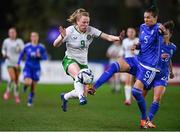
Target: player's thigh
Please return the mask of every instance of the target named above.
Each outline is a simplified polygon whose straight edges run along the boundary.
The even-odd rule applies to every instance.
[[[165,86],[156,86],[154,89],[154,95],[153,100],[157,102],[159,102],[161,99],[166,89]]]
[[[75,63],[72,63],[69,65],[67,70],[69,75],[73,77],[74,78],[77,76],[80,70],[80,68],[78,64],[74,62]]]
[[[142,81],[137,79],[134,84],[134,87],[138,89],[143,90],[144,89],[144,85]]]
[[[15,82],[16,76],[14,67],[8,67],[8,72],[11,79],[12,80],[14,80]]]
[[[19,67],[17,68],[16,66],[15,69],[16,78],[20,78],[19,77],[21,71],[21,68]]]
[[[25,78],[24,79],[24,84],[30,86],[31,86],[33,80],[31,78],[27,77]]]
[[[123,59],[125,58],[120,57],[118,61],[120,68],[120,72],[128,72],[130,69],[130,65]]]

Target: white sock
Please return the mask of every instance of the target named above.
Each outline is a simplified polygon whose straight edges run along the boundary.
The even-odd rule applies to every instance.
[[[69,92],[64,95],[65,100],[67,100],[73,98],[77,98],[78,96],[77,92],[75,91],[77,90],[73,90]]]
[[[125,96],[126,100],[131,100],[131,86],[127,85],[126,84],[124,88],[125,92]]]
[[[84,98],[84,85],[78,81],[78,77],[76,77],[74,82],[74,86],[76,93],[77,91],[78,97],[80,100],[83,96]]]
[[[19,96],[18,85],[19,84],[15,84],[14,82],[14,96]]]

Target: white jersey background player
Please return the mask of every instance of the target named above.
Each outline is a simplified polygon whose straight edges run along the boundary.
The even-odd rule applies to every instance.
[[[13,87],[14,89],[14,95],[15,101],[16,103],[20,103],[18,88],[18,84],[19,80],[20,69],[16,68],[16,64],[18,60],[19,54],[24,47],[24,41],[23,43],[22,39],[16,38],[17,37],[17,33],[15,28],[10,28],[8,32],[8,36],[10,36],[3,41],[2,50],[2,54],[5,59],[5,62],[7,66],[8,71],[10,78],[10,80],[8,81],[6,90],[3,97],[5,101],[6,100],[9,99],[10,93],[10,88]]]
[[[109,65],[114,62],[118,61],[118,58],[123,56],[123,51],[122,46],[120,42],[121,41],[117,41],[115,42],[109,46],[109,48],[107,50],[106,55],[109,59]],[[120,82],[121,80],[120,73],[115,73],[111,79],[110,81],[112,89],[113,92],[118,93],[120,90]]]
[[[122,47],[124,52],[122,53],[124,53],[124,57],[132,57],[138,54],[138,51],[136,50],[132,50],[132,47],[133,45],[138,43],[139,41],[139,40],[136,36],[136,30],[134,28],[130,27],[127,30],[127,34],[126,32],[127,38],[125,38],[122,42]],[[132,84],[134,80],[134,78],[132,77],[133,76],[127,73],[123,73],[125,74],[125,88],[124,86],[125,90],[125,98],[126,98],[124,103],[127,105],[130,105],[131,103],[131,90]]]
[[[98,38],[98,37],[111,42],[120,40],[119,36],[110,35],[103,33],[99,30],[93,27],[89,26],[90,19],[89,14],[85,9],[79,8],[81,9],[77,9],[74,13],[69,16],[68,22],[72,23],[72,26],[69,27],[65,29],[64,28],[60,26],[60,33],[61,33],[54,42],[53,45],[56,47],[60,46],[65,41],[67,50],[66,51],[65,56],[62,63],[64,68],[65,72],[69,75],[74,79],[74,90],[71,91],[67,93],[62,93],[61,96],[62,103],[61,106],[63,111],[67,111],[67,105],[68,99],[74,98],[78,98],[79,100],[80,105],[83,105],[87,103],[87,101],[84,95],[84,84],[83,84],[78,80],[78,76],[77,76],[80,70],[84,68],[87,68],[88,60],[87,56],[88,54],[88,48],[89,46],[92,42],[94,38]]]

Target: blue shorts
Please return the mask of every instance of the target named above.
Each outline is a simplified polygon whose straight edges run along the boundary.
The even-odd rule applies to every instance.
[[[163,75],[160,71],[160,73],[157,73],[155,77],[155,78],[151,84],[148,89],[149,90],[152,88],[154,88],[158,86],[162,86],[166,87],[168,83],[168,75],[164,74]]]
[[[34,81],[39,81],[40,77],[40,69],[38,68],[36,68],[24,67],[23,71],[24,79],[26,78],[30,78]]]
[[[125,60],[130,66],[131,67],[129,72],[127,73],[129,73],[136,77],[136,79],[140,80],[143,84],[145,89],[149,88],[149,87],[153,81],[156,75],[156,72],[151,70],[149,70],[140,65],[136,57],[129,57],[125,58]]]

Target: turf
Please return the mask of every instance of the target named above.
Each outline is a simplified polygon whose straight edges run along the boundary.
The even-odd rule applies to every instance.
[[[134,101],[131,106],[126,106],[123,104],[124,98],[124,94],[122,89],[120,94],[113,94],[110,89],[108,84],[106,84],[100,88],[97,92],[95,96],[88,96],[88,104],[84,106],[80,106],[77,100],[70,100],[68,106],[68,112],[62,112],[60,106],[60,99],[59,94],[62,92],[66,92],[71,90],[73,85],[38,85],[35,98],[34,106],[30,108],[26,106],[26,102],[28,93],[21,93],[21,103],[18,105],[14,103],[13,96],[7,101],[4,101],[2,98],[5,88],[5,83],[0,83],[0,130],[40,130],[57,130],[72,131],[70,130],[78,131],[82,131],[86,130],[91,131],[123,131],[134,130],[136,131],[143,130],[139,128],[139,119],[140,115],[137,106],[136,102]],[[180,106],[179,102],[180,98],[180,87],[176,86],[172,86],[167,88],[165,95],[162,100],[160,110],[157,115],[154,119],[154,123],[157,125],[157,129],[147,129],[150,130],[168,130],[166,131],[175,130],[180,130]],[[152,99],[152,92],[150,92],[147,98],[147,105],[148,109]]]

